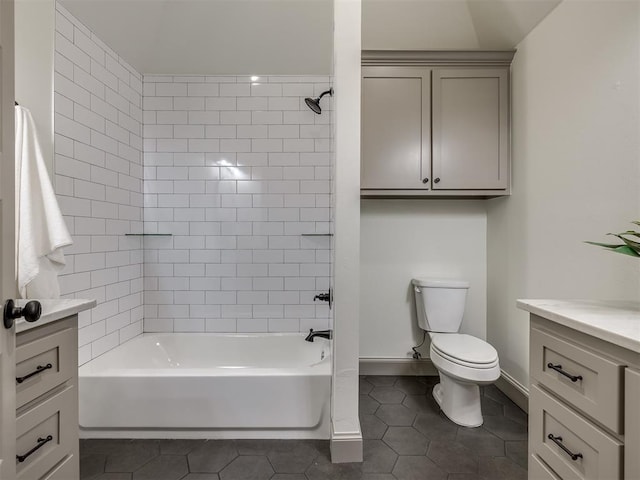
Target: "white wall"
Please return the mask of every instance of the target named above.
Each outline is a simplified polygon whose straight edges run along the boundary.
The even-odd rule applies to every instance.
[[[515,308],[516,298],[638,299],[640,291],[640,261],[584,244],[584,240],[606,241],[606,232],[623,231],[633,226],[627,222],[640,219],[639,100],[639,4],[635,2],[600,2],[564,1],[520,44],[512,67],[513,153],[513,195],[509,198],[489,200],[488,205],[488,340],[498,349],[502,370],[524,386],[528,386],[528,315]]]
[[[423,334],[417,324],[411,279],[415,277],[448,278],[469,280],[470,286],[461,331],[484,338],[486,326],[486,217],[484,200],[416,200],[369,199],[361,201],[361,235],[360,358],[411,358],[411,347],[421,342]],[[428,341],[421,350],[428,359]]]
[[[174,236],[145,238],[145,331],[176,332],[295,332],[329,328],[328,303],[314,301],[314,296],[329,289],[330,261],[330,237],[306,237],[303,233],[330,233],[330,151],[331,96],[323,97],[321,116],[314,113],[305,105],[304,98],[318,96],[329,88],[330,76],[222,76],[144,76],[144,223],[146,233],[170,233]]]
[[[53,117],[54,46],[56,15],[55,0],[17,0],[15,4],[15,99],[24,107],[30,110],[36,126],[44,159],[50,176],[53,171],[54,148]]]
[[[362,11],[362,39],[363,49],[440,49],[445,48],[452,49],[479,48],[479,42],[467,4],[463,1],[410,1],[364,0]]]
[[[67,265],[59,279],[63,297],[97,299],[96,308],[79,314],[79,363],[84,363],[142,333],[143,297],[142,262],[142,239],[124,234],[142,232],[142,77],[81,23],[58,4],[56,21],[55,102],[55,189],[61,209],[75,244],[65,250]]]

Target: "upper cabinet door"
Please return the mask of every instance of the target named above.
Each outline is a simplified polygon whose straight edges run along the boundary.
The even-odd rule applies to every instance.
[[[422,67],[362,67],[362,132],[361,189],[427,189],[430,176],[430,69]]]
[[[433,181],[432,186],[434,190],[479,190],[506,189],[509,185],[509,115],[508,68],[461,68],[433,69],[433,78],[432,118],[433,124]]]

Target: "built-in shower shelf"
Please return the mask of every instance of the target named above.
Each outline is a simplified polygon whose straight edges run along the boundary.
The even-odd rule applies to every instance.
[[[170,233],[126,233],[125,236],[156,236],[154,237],[163,236],[172,236],[172,234]]]
[[[300,235],[302,236],[317,237],[331,237],[334,235],[331,233],[304,233]]]

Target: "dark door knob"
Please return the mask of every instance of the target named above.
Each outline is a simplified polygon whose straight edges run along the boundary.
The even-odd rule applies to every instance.
[[[423,184],[427,184],[429,181],[429,179],[428,178],[424,178],[422,181]]]
[[[438,183],[440,182],[440,178],[439,177],[434,179],[434,183]]]
[[[4,309],[4,326],[8,329],[12,327],[15,319],[24,317],[27,322],[35,322],[41,317],[42,309],[40,302],[34,300],[29,302],[23,307],[16,307],[13,300],[10,299],[5,302]]]

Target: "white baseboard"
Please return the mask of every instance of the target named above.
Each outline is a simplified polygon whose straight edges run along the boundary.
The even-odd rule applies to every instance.
[[[437,376],[438,372],[430,359],[423,359],[417,360],[409,358],[404,359],[382,358],[360,358],[359,365],[360,375],[374,375],[389,376],[394,375]],[[528,389],[516,380],[509,374],[505,371],[501,371],[501,375],[495,384],[500,390],[523,410],[528,413],[528,400],[529,394]]]
[[[397,375],[434,376],[439,374],[430,359],[422,359],[418,360],[410,358],[360,358],[359,363],[359,370],[360,375],[380,375],[384,376]]]
[[[331,460],[332,463],[342,463],[363,462],[363,441],[361,432],[347,433],[336,433],[334,430],[332,424],[331,438],[330,442]]]
[[[269,429],[257,430],[239,429],[233,430],[211,429],[99,429],[87,429],[80,427],[79,434],[80,439],[209,439],[319,439],[326,440],[330,436],[329,428],[315,429]]]
[[[505,371],[501,371],[501,377],[495,382],[496,387],[500,390],[523,410],[528,413],[529,409],[529,392],[527,388],[516,380],[509,374]]]
[[[438,372],[430,359],[423,359],[417,360],[409,358],[404,359],[380,358],[360,358],[359,363],[359,375],[372,375],[389,376],[393,375],[422,376],[437,376]],[[500,390],[523,410],[528,413],[528,400],[529,394],[528,389],[516,380],[509,374],[505,371],[501,371],[501,375],[494,385]]]

